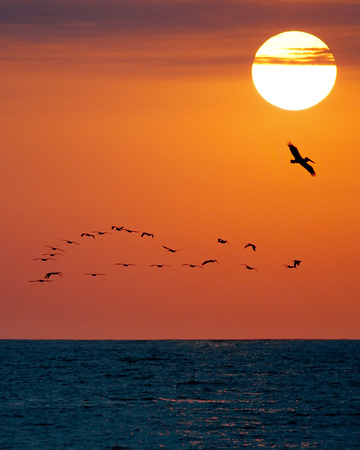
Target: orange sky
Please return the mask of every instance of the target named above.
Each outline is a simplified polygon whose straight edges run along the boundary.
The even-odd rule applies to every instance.
[[[299,2],[185,1],[91,1],[86,8],[79,2],[37,2],[16,0],[5,5],[1,24],[1,182],[1,281],[0,338],[134,339],[209,338],[360,338],[359,268],[360,235],[359,75],[360,10],[358,2]],[[292,29],[313,33],[328,45],[339,69],[335,88],[324,101],[305,111],[288,111],[275,108],[260,97],[251,80],[251,65],[257,49],[271,36]],[[317,175],[314,179],[303,168],[290,164],[289,140],[314,161]],[[112,224],[154,233],[154,240],[123,232],[92,238],[79,237],[82,232],[111,229]],[[56,261],[32,261],[46,251],[45,244],[65,248],[67,253]],[[50,271],[61,271],[65,276],[50,283],[28,283]],[[208,265],[202,270],[183,267],[183,263],[200,264],[208,258],[217,258],[220,264]],[[303,260],[297,271],[283,268],[295,258]],[[242,248],[248,241],[257,243],[257,252]],[[161,245],[183,249],[174,255],[166,252]],[[104,272],[105,277],[85,277],[83,272]],[[81,246],[65,246],[63,238],[79,241]],[[172,265],[165,269],[148,268],[154,262]],[[122,268],[116,262],[137,263],[136,267]],[[259,272],[245,270],[242,262],[257,267]],[[231,245],[218,245],[217,238],[227,239]]]

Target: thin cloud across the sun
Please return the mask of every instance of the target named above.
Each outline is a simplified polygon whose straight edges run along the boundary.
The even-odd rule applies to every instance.
[[[257,64],[275,64],[298,65],[334,65],[335,61],[333,56],[329,49],[323,48],[311,47],[313,48],[284,48],[284,56],[272,56],[262,55],[256,56],[254,63]]]

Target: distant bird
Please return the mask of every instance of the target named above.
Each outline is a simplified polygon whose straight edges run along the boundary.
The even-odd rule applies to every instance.
[[[126,267],[132,266],[136,266],[136,264],[128,263],[115,263],[115,265],[120,265]]]
[[[203,269],[204,267],[202,265],[190,264],[182,264],[182,266],[187,266],[191,268],[201,268]]]
[[[174,253],[180,251],[182,250],[180,249],[174,249],[167,247],[163,245],[162,246],[163,248],[172,253]]]
[[[35,258],[32,260],[36,260],[45,261],[52,260],[56,261],[56,259],[51,257],[46,257],[48,258]]]
[[[56,256],[63,256],[63,254],[59,253],[44,253],[41,255],[45,256],[49,256],[53,257]]]
[[[65,250],[61,249],[62,248],[52,247],[48,245],[43,245],[48,248],[49,248],[53,251],[60,251],[65,252]]]
[[[95,238],[94,234],[90,233],[83,233],[82,232],[81,237],[87,236],[85,237],[92,237],[94,240]]]
[[[164,264],[152,264],[148,266],[151,267],[158,267],[156,268],[170,267],[170,265]]]
[[[252,251],[256,251],[256,245],[252,244],[253,243],[249,243],[245,245],[244,248],[244,249],[248,247],[250,247],[254,250]]]
[[[111,229],[117,231],[121,231],[125,228],[123,227],[122,227],[112,226]]]
[[[47,273],[44,277],[45,279],[49,279],[51,276],[55,276],[57,275],[61,277],[63,277],[63,276],[62,272],[51,272]]]
[[[226,240],[224,240],[220,238],[218,238],[217,242],[221,244],[227,244],[225,243],[229,244],[230,243]]]
[[[47,282],[51,282],[54,280],[42,279],[38,279],[36,280],[29,280],[29,282],[41,282],[39,283]]]
[[[138,233],[141,231],[133,230],[132,230],[125,228],[122,227],[124,231],[128,232],[129,233]]]
[[[153,233],[143,232],[142,231],[141,237],[148,236],[153,238],[154,240],[154,235]]]
[[[77,242],[65,239],[61,239],[61,241],[63,241],[68,244],[72,244],[81,245]]]
[[[283,266],[290,269],[294,269],[295,268],[296,270],[296,266],[295,265],[291,265],[287,264]]]
[[[219,263],[216,259],[208,259],[210,260],[206,260],[202,263],[202,267],[203,266],[210,263],[216,263],[220,264]]]
[[[91,232],[94,233],[98,235],[112,234],[111,232],[103,231],[95,231]]]
[[[293,164],[297,163],[299,164],[307,170],[313,177],[316,176],[316,175],[314,168],[307,162],[309,161],[315,164],[315,162],[311,160],[311,159],[307,157],[303,158],[300,154],[298,149],[290,142],[288,142],[288,145],[290,150],[295,159],[289,161]]]
[[[103,273],[84,273],[84,275],[87,275],[95,277],[100,275],[105,276],[105,274]]]
[[[246,269],[250,270],[254,270],[258,271],[259,270],[254,267],[252,267],[246,264],[240,264],[244,266],[245,266]]]
[[[302,261],[300,260],[293,260],[292,263],[293,261],[294,267],[299,266]]]

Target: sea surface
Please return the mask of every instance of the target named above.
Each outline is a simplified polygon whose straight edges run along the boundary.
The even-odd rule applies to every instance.
[[[60,341],[2,340],[0,344],[1,369],[0,374],[0,449],[7,449],[193,449],[282,448],[360,449],[360,341],[303,340],[175,341]]]

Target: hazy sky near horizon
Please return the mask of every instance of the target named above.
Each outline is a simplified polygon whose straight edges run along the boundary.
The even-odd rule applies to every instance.
[[[360,4],[356,1],[146,1],[15,1],[0,2],[1,123],[1,275],[0,338],[138,339],[195,338],[360,338],[359,271],[360,267],[359,154]],[[269,37],[290,29],[308,32],[326,42],[334,56],[338,71],[336,84],[326,100],[304,111],[285,111],[269,104],[255,91],[250,72],[256,51]],[[317,175],[314,179],[298,165],[290,164],[289,140],[314,161]],[[110,231],[113,225],[154,233],[155,239],[122,232],[88,238],[79,235],[96,230]],[[47,251],[46,245],[61,247],[67,251],[55,261],[32,261]],[[50,283],[28,283],[51,271],[61,271],[65,276]],[[184,267],[184,263],[199,264],[212,257],[220,262],[201,269]],[[284,268],[295,258],[303,261],[297,270]],[[256,253],[243,248],[248,241],[257,244]],[[182,249],[174,254],[167,253],[161,245]],[[101,277],[84,277],[84,272],[107,273]],[[166,269],[149,268],[149,264],[170,264]],[[77,240],[81,246],[67,245],[61,239]],[[117,262],[135,263],[136,267],[115,266]],[[260,272],[248,271],[240,264],[255,266]],[[217,244],[218,237],[229,241],[229,245]]]

